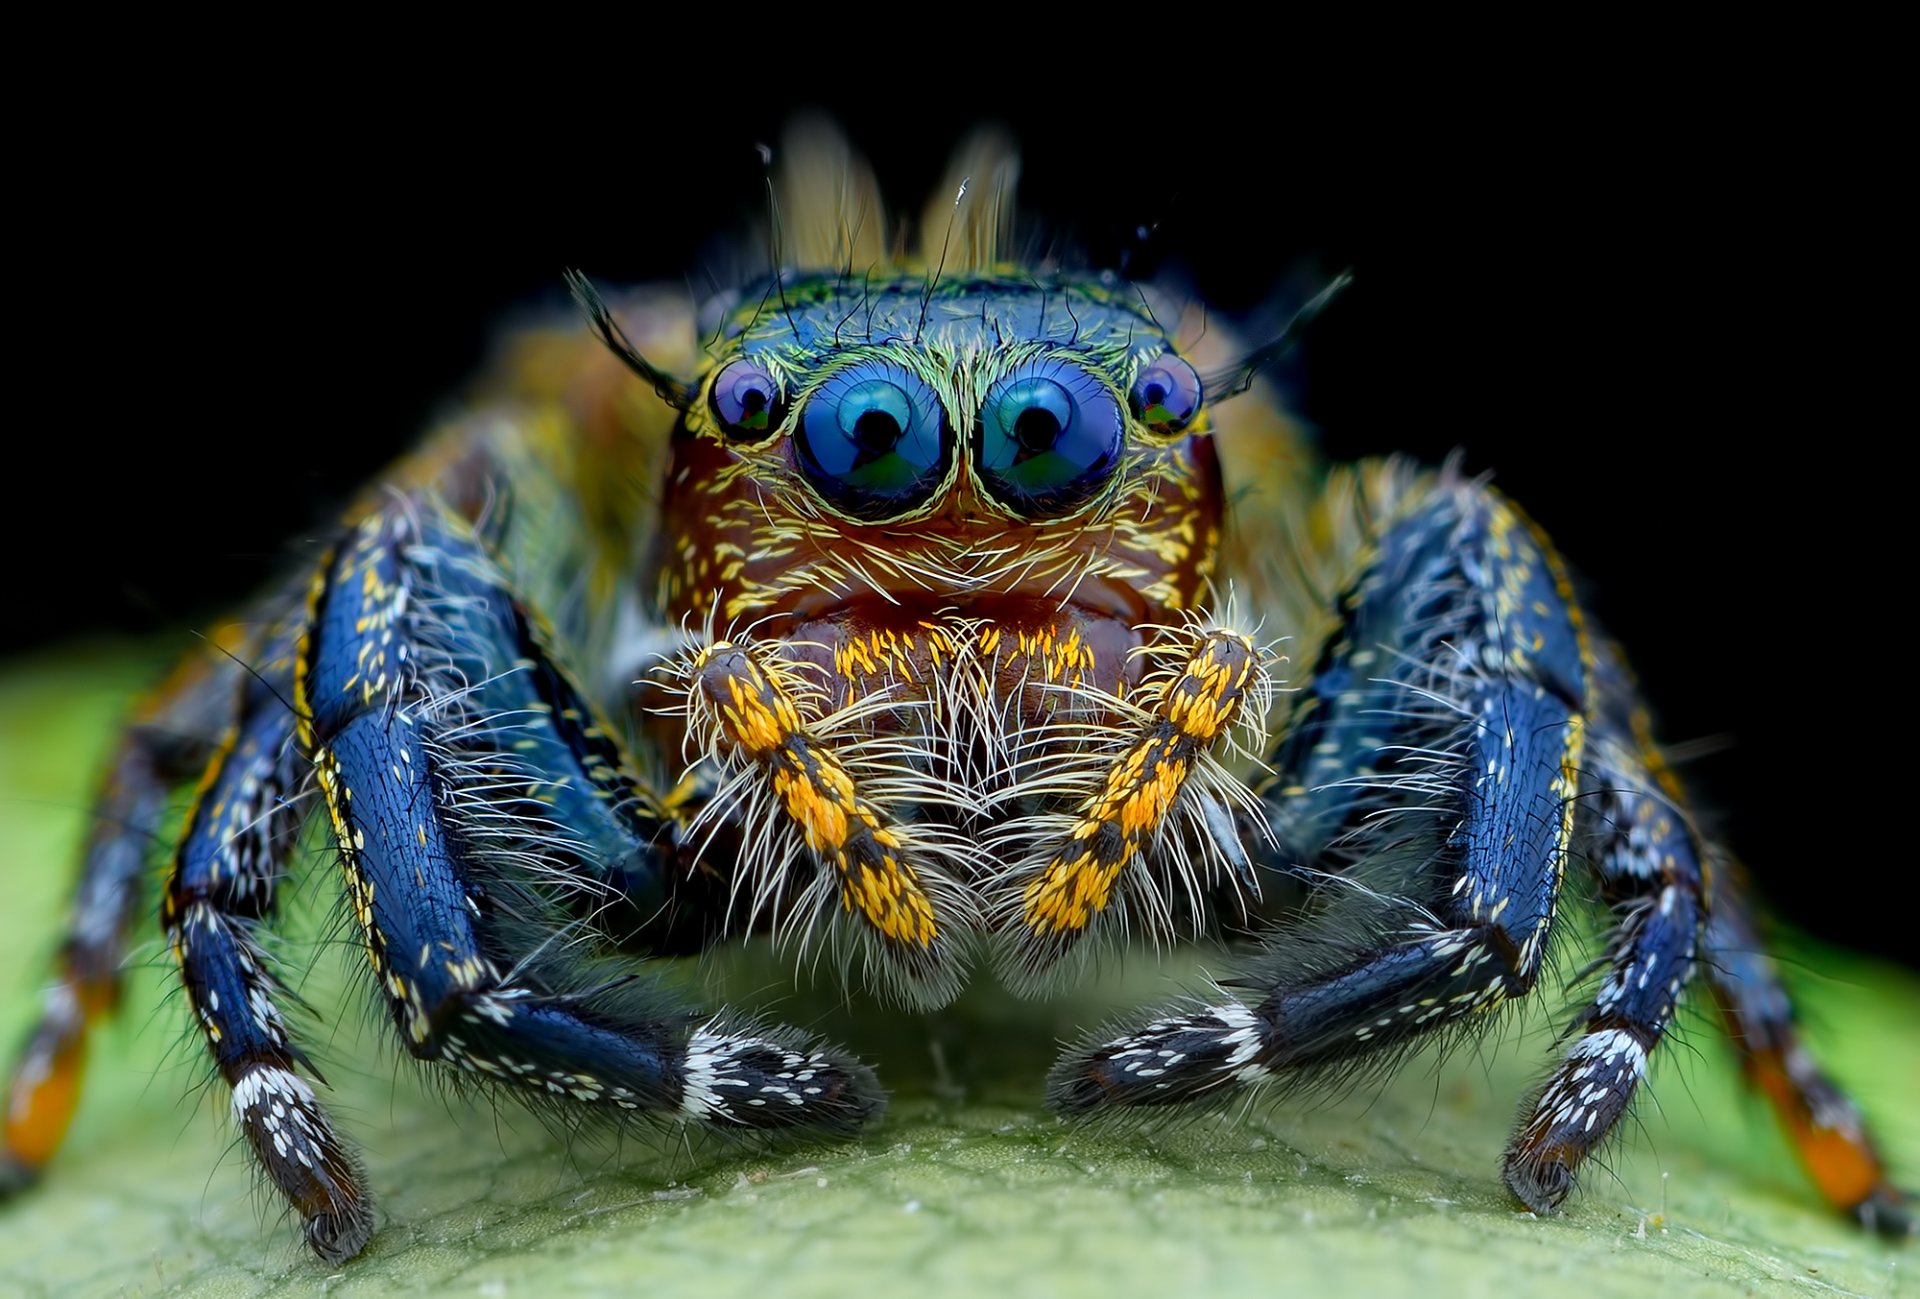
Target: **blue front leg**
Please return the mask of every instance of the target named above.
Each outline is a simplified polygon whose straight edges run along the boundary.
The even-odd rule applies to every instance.
[[[296,661],[298,740],[320,786],[369,964],[408,1052],[583,1120],[663,1113],[716,1129],[855,1129],[879,1111],[882,1101],[865,1067],[799,1032],[695,1014],[668,989],[607,951],[628,934],[607,926],[650,889],[665,906],[675,859],[673,829],[629,775],[619,748],[543,645],[541,633],[480,541],[431,501],[408,500],[366,520],[316,577]],[[363,1231],[314,1244],[330,1262],[353,1253],[366,1238]],[[285,1092],[290,1073],[278,1063],[268,1078]],[[304,1183],[275,1177],[297,1204]]]
[[[1427,486],[1384,522],[1338,606],[1342,622],[1326,643],[1272,762],[1277,775],[1265,794],[1270,826],[1280,847],[1267,863],[1321,882],[1310,920],[1297,931],[1272,936],[1236,982],[1256,997],[1158,1018],[1125,1037],[1073,1053],[1054,1070],[1052,1100],[1062,1110],[1179,1103],[1397,1048],[1439,1028],[1470,1023],[1534,986],[1552,931],[1570,840],[1591,678],[1586,632],[1559,564],[1514,507],[1479,485],[1444,478]]]

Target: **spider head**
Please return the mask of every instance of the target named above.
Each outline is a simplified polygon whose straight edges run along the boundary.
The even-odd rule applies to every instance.
[[[1098,282],[1043,281],[1005,274],[956,277],[944,283],[911,276],[884,283],[822,276],[760,286],[735,313],[688,413],[687,433],[722,445],[751,466],[750,476],[771,494],[790,494],[793,513],[821,513],[851,524],[897,524],[970,518],[1033,523],[1088,516],[1123,494],[1128,473],[1203,426],[1201,379],[1176,352],[1142,301]]]
[[[1201,574],[1191,537],[1217,521],[1219,485],[1206,435],[1203,383],[1132,287],[1095,280],[1042,279],[1005,269],[950,277],[785,276],[742,293],[715,332],[712,360],[690,392],[675,453],[669,509],[688,597],[697,609],[703,585],[740,611],[781,608],[812,612],[850,584],[825,577],[854,554],[890,555],[922,576],[891,588],[921,586],[936,603],[1072,589],[1088,577],[1117,587],[1175,580],[1186,590]],[[701,556],[739,554],[733,575],[701,570]],[[812,566],[821,581],[789,586],[789,573]],[[1184,526],[1190,542],[1170,549],[1161,534]]]

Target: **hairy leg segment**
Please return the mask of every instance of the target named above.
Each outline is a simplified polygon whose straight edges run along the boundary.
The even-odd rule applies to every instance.
[[[284,994],[255,935],[288,864],[303,795],[316,787],[329,819],[350,913],[402,1047],[463,1083],[509,1089],[568,1123],[674,1117],[722,1131],[855,1130],[881,1110],[881,1095],[865,1067],[797,1031],[696,1012],[631,960],[615,964],[606,953],[645,945],[645,920],[703,933],[702,915],[676,915],[682,830],[632,776],[622,753],[557,665],[477,536],[431,500],[406,498],[364,521],[320,567],[295,628],[225,707],[236,719],[213,753],[167,880],[162,916],[196,1020],[250,1149],[322,1260],[337,1263],[361,1251],[373,1230],[372,1196],[358,1158],[326,1112],[279,1006]],[[52,1015],[38,1030],[14,1085],[23,1122],[8,1129],[7,1162],[33,1169],[51,1155],[77,1085],[82,1021]],[[86,892],[111,894],[106,913],[121,923],[135,904],[143,835],[90,856]],[[109,787],[109,805],[126,826],[153,821],[163,784]],[[118,951],[81,953],[117,971]],[[96,996],[97,983],[75,982],[72,997]]]
[[[1338,604],[1342,623],[1326,644],[1270,762],[1276,774],[1261,791],[1275,848],[1251,850],[1280,873],[1304,876],[1317,895],[1303,923],[1269,931],[1233,985],[1247,994],[1156,1015],[1131,1032],[1069,1052],[1050,1075],[1050,1103],[1070,1115],[1213,1100],[1261,1086],[1298,1087],[1385,1064],[1438,1032],[1479,1030],[1496,1009],[1535,986],[1553,933],[1568,862],[1588,862],[1616,916],[1599,984],[1570,1027],[1562,1061],[1524,1108],[1503,1162],[1507,1187],[1527,1208],[1551,1213],[1571,1194],[1578,1170],[1618,1126],[1695,972],[1705,967],[1760,1088],[1773,1100],[1817,1182],[1835,1203],[1885,1232],[1909,1232],[1912,1220],[1852,1109],[1797,1045],[1787,1004],[1742,903],[1731,895],[1657,750],[1616,653],[1587,627],[1565,573],[1544,538],[1498,496],[1476,485],[1442,482],[1385,519]]]
[[[197,660],[176,672],[139,705],[108,765],[82,859],[71,912],[39,1020],[14,1065],[0,1122],[0,1198],[31,1184],[61,1145],[78,1105],[85,1066],[88,1028],[117,1009],[134,924],[148,893],[145,871],[151,842],[161,833],[169,787],[192,778],[204,767],[230,712],[237,672],[230,663]],[[242,655],[251,652],[241,638],[231,648]]]
[[[1920,1236],[1920,1219],[1911,1193],[1889,1181],[1886,1166],[1855,1104],[1821,1067],[1802,1041],[1794,1008],[1741,883],[1739,863],[1724,858],[1714,863],[1711,916],[1704,939],[1704,972],[1750,1084],[1765,1097],[1810,1179],[1828,1202],[1869,1229],[1891,1238]]]

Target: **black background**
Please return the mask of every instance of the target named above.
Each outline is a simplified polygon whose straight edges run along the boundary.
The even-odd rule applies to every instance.
[[[1007,123],[1024,141],[1023,207],[1058,243],[1084,247],[1093,262],[1182,275],[1225,312],[1272,313],[1347,266],[1356,284],[1316,325],[1288,373],[1296,401],[1338,458],[1400,450],[1434,462],[1456,448],[1539,518],[1589,584],[1597,615],[1630,648],[1668,739],[1711,751],[1683,767],[1780,912],[1826,936],[1915,961],[1911,932],[1879,892],[1911,871],[1911,810],[1895,764],[1912,744],[1908,651],[1890,621],[1908,602],[1906,465],[1875,444],[1884,419],[1868,392],[1888,351],[1875,324],[1885,249],[1853,172],[1791,118],[1701,112],[1672,119],[1493,105],[1484,115],[1411,104],[1373,128],[1338,104],[1294,105],[1261,121],[1193,96],[1171,110],[1103,110],[1097,132],[1075,107],[875,107],[871,94],[831,101],[896,203],[916,212],[968,124],[985,116]],[[575,265],[605,282],[727,274],[726,243],[765,203],[758,143],[776,144],[788,103],[743,104],[724,94],[681,111],[663,103],[608,118],[583,105],[482,121],[451,103],[441,117],[350,128],[329,120],[165,119],[52,164],[26,204],[40,234],[22,253],[21,309],[42,339],[17,375],[9,577],[20,612],[0,625],[0,649],[15,651],[85,633],[154,632],[180,639],[297,558],[349,489],[398,451],[474,368],[502,311],[557,296],[560,271]]]

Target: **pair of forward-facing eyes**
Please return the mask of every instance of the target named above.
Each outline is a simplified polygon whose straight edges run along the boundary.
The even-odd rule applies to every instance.
[[[825,500],[853,517],[874,520],[898,517],[925,503],[947,477],[957,438],[939,397],[926,380],[895,360],[871,356],[843,366],[805,393],[790,436],[796,465]],[[1029,517],[1071,512],[1099,491],[1120,463],[1130,425],[1110,383],[1070,356],[1042,354],[1018,363],[987,388],[976,423],[972,454],[980,482],[1004,507]],[[710,384],[708,406],[725,439],[738,444],[764,443],[788,423],[787,399],[771,368],[750,357],[738,357],[721,368]],[[1202,380],[1190,364],[1168,351],[1142,364],[1127,396],[1133,419],[1155,436],[1172,439],[1192,423],[1202,406]]]

